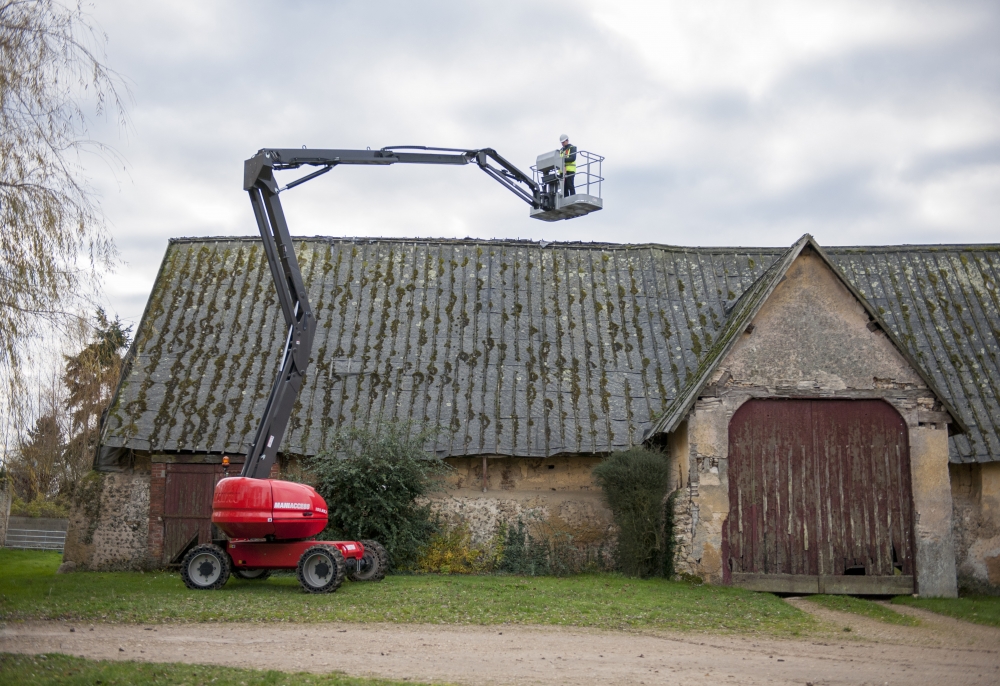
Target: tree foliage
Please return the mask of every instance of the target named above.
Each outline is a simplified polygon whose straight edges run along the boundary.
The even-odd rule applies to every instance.
[[[91,468],[98,442],[102,414],[110,402],[119,378],[124,355],[130,343],[131,327],[124,327],[118,317],[110,321],[102,309],[97,309],[90,342],[75,355],[65,356],[65,371],[63,379],[67,395],[65,403],[68,414],[68,440],[64,452],[62,480],[63,484],[76,484]]]
[[[64,355],[62,372],[37,384],[30,408],[35,418],[29,429],[16,442],[12,454],[8,458],[7,471],[17,497],[28,504],[68,495],[91,468],[98,441],[101,416],[110,401],[119,377],[124,353],[130,342],[130,327],[124,327],[119,319],[109,320],[103,310],[98,310],[92,324],[87,326],[83,334],[83,346],[74,355]]]
[[[68,7],[55,0],[0,0],[0,371],[16,379],[27,341],[34,339],[43,327],[79,309],[81,295],[98,282],[100,271],[112,265],[117,253],[105,228],[93,191],[87,184],[80,155],[87,150],[114,157],[110,149],[89,139],[84,107],[100,116],[113,111],[122,127],[126,124],[125,98],[129,95],[118,75],[103,63],[106,36],[99,34],[80,4]]]
[[[37,419],[34,425],[27,433],[18,446],[9,472],[15,494],[26,503],[45,499],[58,491],[58,483],[59,461],[65,447],[62,428],[59,424],[58,416],[53,412],[48,412]]]
[[[672,537],[665,520],[666,500],[669,478],[669,467],[665,456],[661,453],[637,447],[607,457],[593,469],[593,476],[603,492],[603,496],[611,511],[618,529],[617,561],[620,571],[631,576],[644,577],[664,574],[669,567],[669,554]]]
[[[328,535],[349,540],[376,539],[386,547],[393,569],[410,569],[436,529],[429,506],[417,501],[434,489],[438,479],[448,468],[442,460],[426,452],[422,447],[437,431],[433,430],[416,431],[410,422],[382,421],[369,428],[342,430],[333,434],[328,442],[329,450],[307,460],[307,466],[314,476],[317,489],[327,502],[330,520]]]

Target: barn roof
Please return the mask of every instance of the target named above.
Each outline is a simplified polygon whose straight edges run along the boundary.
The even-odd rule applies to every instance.
[[[735,305],[788,250],[781,248],[687,248],[666,246],[431,239],[360,239],[319,237],[296,240],[296,249],[319,326],[311,366],[283,446],[284,451],[310,455],[322,450],[328,429],[365,423],[376,417],[395,417],[444,428],[431,448],[442,455],[503,454],[540,457],[559,453],[604,453],[636,444],[698,375],[741,307]],[[284,340],[270,276],[258,238],[208,238],[171,240],[103,431],[102,445],[154,451],[244,452],[255,428]],[[871,248],[831,248],[824,251],[955,408],[969,432],[952,438],[952,460],[961,462],[1000,459],[998,440],[1000,365],[998,358],[1000,246],[904,246]]]

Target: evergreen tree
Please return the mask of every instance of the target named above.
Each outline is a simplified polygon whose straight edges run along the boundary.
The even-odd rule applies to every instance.
[[[27,502],[54,497],[59,489],[59,477],[60,465],[65,449],[62,432],[57,416],[52,412],[39,417],[18,446],[10,471],[11,479],[15,494]]]
[[[102,414],[110,402],[119,378],[124,354],[130,344],[131,327],[124,327],[118,316],[111,322],[102,309],[97,309],[91,342],[75,355],[65,357],[65,371],[63,379],[67,392],[66,406],[69,412],[69,437],[61,463],[63,488],[67,488],[78,482],[91,468],[98,442]]]

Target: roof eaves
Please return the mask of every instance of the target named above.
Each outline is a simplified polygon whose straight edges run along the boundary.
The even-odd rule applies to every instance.
[[[118,379],[110,402],[100,418],[98,448],[94,453],[94,466],[96,467],[100,446],[123,447],[127,439],[122,438],[120,443],[108,436],[109,428],[108,419],[119,410],[120,396],[126,380],[131,375],[140,343],[141,330],[138,326],[131,343],[123,358]],[[139,326],[146,322],[152,306],[153,300],[152,294],[157,292],[163,282],[166,265],[170,257],[170,248],[174,243],[176,239],[169,239],[168,247],[158,269],[151,292],[151,296],[148,298],[139,322]]]

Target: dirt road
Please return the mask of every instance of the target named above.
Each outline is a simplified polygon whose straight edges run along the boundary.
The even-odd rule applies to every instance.
[[[913,609],[905,610],[920,617],[920,627],[898,627],[818,608],[804,601],[791,601],[827,622],[830,632],[824,638],[798,641],[683,634],[628,633],[552,627],[361,624],[188,624],[144,626],[51,622],[11,623],[0,628],[0,651],[25,653],[58,652],[92,658],[206,663],[297,671],[341,671],[354,675],[478,685],[483,684],[744,684],[907,684],[1000,684],[1000,630],[972,625]]]

